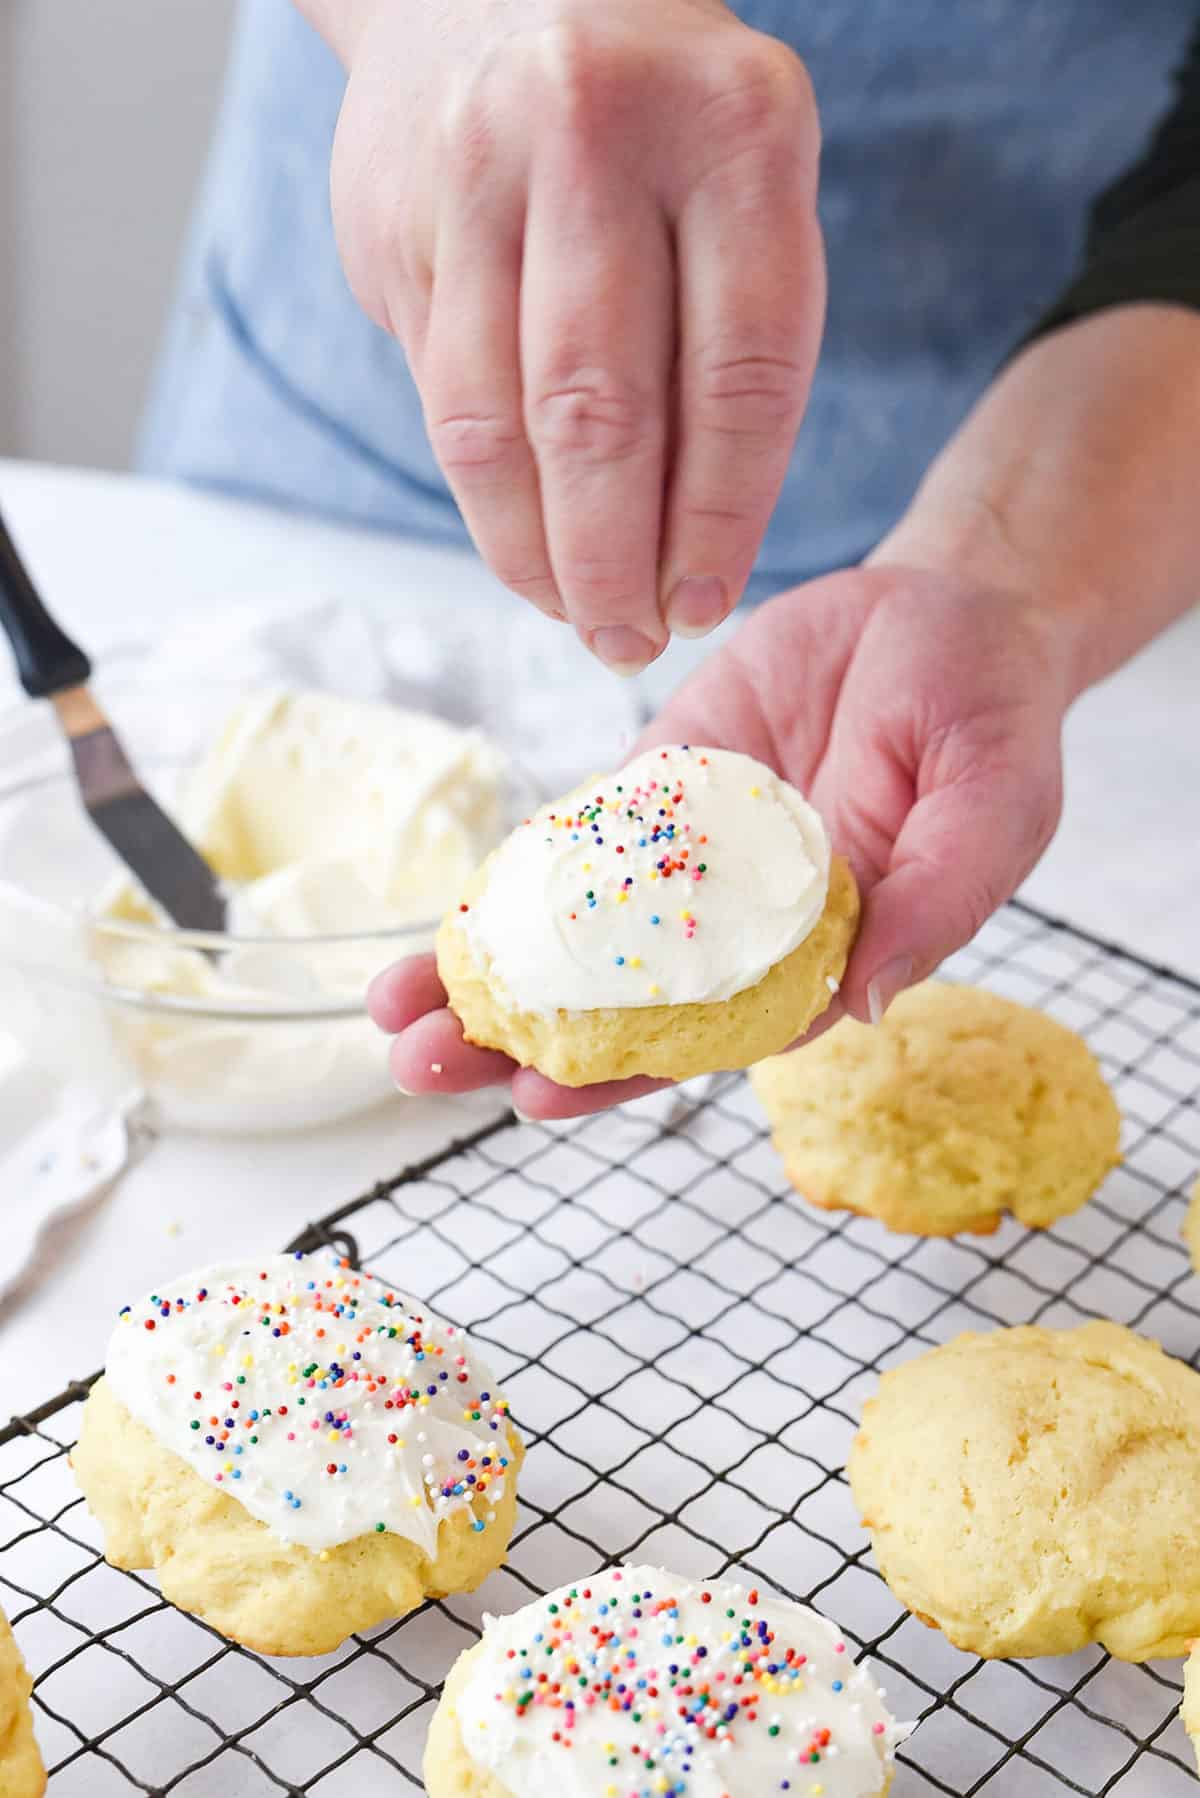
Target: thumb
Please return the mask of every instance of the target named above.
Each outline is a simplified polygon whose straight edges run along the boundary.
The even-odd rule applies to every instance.
[[[1014,757],[1012,737],[1003,751],[967,765],[959,776],[921,790],[896,839],[885,873],[867,895],[860,931],[840,994],[847,1011],[862,1021],[878,1022],[899,990],[930,975],[944,959],[971,940],[987,920],[1013,894],[1041,856],[1056,830],[1062,802],[1061,754],[1056,725],[1049,738],[1025,739]]]

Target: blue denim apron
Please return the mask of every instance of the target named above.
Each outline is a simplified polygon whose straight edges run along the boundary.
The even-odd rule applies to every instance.
[[[902,512],[929,461],[957,426],[1009,350],[1068,279],[1077,260],[1089,201],[1136,156],[1170,99],[1170,77],[1196,15],[1192,0],[738,0],[740,16],[798,49],[814,77],[823,117],[822,210],[831,273],[827,336],[807,418],[759,563],[758,592],[861,558]],[[328,205],[328,159],[344,82],[338,63],[286,0],[243,0],[224,104],[144,433],[140,463],[151,471],[444,543],[464,544],[465,531],[423,431],[420,402],[400,349],[360,313],[340,273]]]

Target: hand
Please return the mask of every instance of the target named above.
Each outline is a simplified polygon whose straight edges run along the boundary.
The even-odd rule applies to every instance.
[[[771,765],[811,798],[824,817],[836,848],[853,866],[865,899],[861,929],[839,994],[820,1026],[845,1014],[878,1019],[899,989],[923,977],[971,937],[1032,869],[1056,828],[1061,802],[1061,725],[1075,691],[1076,633],[1020,590],[969,584],[943,574],[880,564],[814,581],[765,605],[682,689],[638,746],[681,740],[739,749]],[[429,956],[401,964],[376,980],[369,1001],[376,1023],[396,1035],[391,1061],[396,1080],[409,1092],[456,1091],[511,1079],[514,1102],[526,1116],[566,1117],[650,1090],[649,1080],[573,1091],[557,1087],[533,1070],[516,1070],[502,1055],[465,1044]]]
[[[824,261],[815,210],[819,133],[811,87],[801,64],[785,46],[742,25],[718,0],[303,0],[348,62],[349,80],[333,161],[333,205],[341,253],[352,288],[372,319],[401,339],[421,393],[432,443],[481,553],[502,581],[551,617],[567,619],[605,664],[628,674],[661,653],[670,631],[703,636],[737,604],[776,501],[806,401],[824,317]]]

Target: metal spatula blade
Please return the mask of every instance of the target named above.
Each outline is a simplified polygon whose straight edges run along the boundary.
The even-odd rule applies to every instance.
[[[91,819],[144,889],[181,929],[220,933],[225,927],[226,905],[215,873],[141,784],[119,740],[86,684],[92,670],[88,657],[53,621],[37,592],[0,517],[0,623],[11,642],[23,688],[30,697],[51,699],[70,743],[80,795]]]
[[[225,928],[226,904],[215,873],[148,792],[141,785],[116,734],[85,685],[51,696],[71,748],[79,791],[92,822],[147,891],[177,924],[192,931],[221,932]]]

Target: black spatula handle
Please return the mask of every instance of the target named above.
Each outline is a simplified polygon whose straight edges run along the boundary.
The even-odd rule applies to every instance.
[[[3,520],[0,515],[0,623],[12,646],[22,687],[31,698],[44,698],[87,681],[92,671],[88,657],[56,623],[43,604],[25,568]]]

